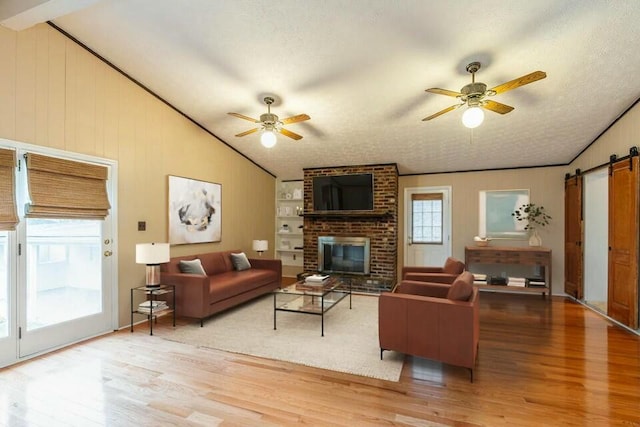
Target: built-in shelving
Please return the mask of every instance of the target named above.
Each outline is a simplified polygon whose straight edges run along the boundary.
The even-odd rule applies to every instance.
[[[303,210],[304,203],[303,198],[303,181],[282,181],[277,184],[276,201],[276,224],[275,249],[276,257],[282,260],[284,276],[294,277],[303,270],[303,225],[304,221]]]

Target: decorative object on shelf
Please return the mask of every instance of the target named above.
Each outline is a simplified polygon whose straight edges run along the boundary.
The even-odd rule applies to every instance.
[[[289,233],[291,231],[288,225],[289,224],[283,224],[279,230],[280,233]]]
[[[523,229],[529,232],[529,246],[542,246],[542,241],[538,231],[538,227],[543,228],[551,222],[548,221],[552,219],[552,217],[546,213],[545,208],[531,203],[527,203],[522,205],[511,214],[518,222],[526,221],[526,225]]]
[[[302,198],[302,189],[297,188],[293,190],[293,197],[294,199],[301,200]]]
[[[253,240],[252,244],[253,250],[259,253],[259,256],[262,256],[263,252],[267,251],[268,249],[268,241],[266,240]]]
[[[475,244],[480,247],[484,247],[488,246],[490,239],[489,239],[485,237],[475,236],[474,239]]]
[[[281,243],[281,249],[285,250],[289,250],[290,248],[290,241],[286,240],[282,240]]]
[[[170,258],[170,245],[167,243],[145,243],[141,244],[136,244],[136,263],[141,264],[146,264],[146,286],[149,288],[159,287],[160,283],[160,264],[169,262]]]
[[[169,243],[174,244],[221,242],[221,184],[213,183],[174,176],[169,176]]]
[[[280,206],[282,207],[278,207],[278,216],[292,216],[292,208],[289,206]]]

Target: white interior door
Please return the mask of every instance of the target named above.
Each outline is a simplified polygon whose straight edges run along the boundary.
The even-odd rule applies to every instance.
[[[608,280],[608,179],[608,168],[584,175],[584,261],[584,301],[605,313],[607,313]]]
[[[439,266],[443,265],[447,257],[451,256],[451,187],[432,187],[410,188],[405,189],[405,232],[404,265],[419,266]]]

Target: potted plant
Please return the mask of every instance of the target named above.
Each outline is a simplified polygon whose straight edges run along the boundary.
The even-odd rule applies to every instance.
[[[546,213],[544,206],[539,206],[532,203],[522,205],[511,214],[513,215],[517,221],[526,221],[527,223],[524,229],[529,232],[529,246],[541,246],[542,242],[537,230],[539,227],[542,228],[549,224],[552,217]]]

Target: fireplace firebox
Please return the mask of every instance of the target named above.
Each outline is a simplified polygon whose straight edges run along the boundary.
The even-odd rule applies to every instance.
[[[370,274],[370,239],[365,237],[318,236],[318,270],[325,273],[344,273],[365,275]]]

